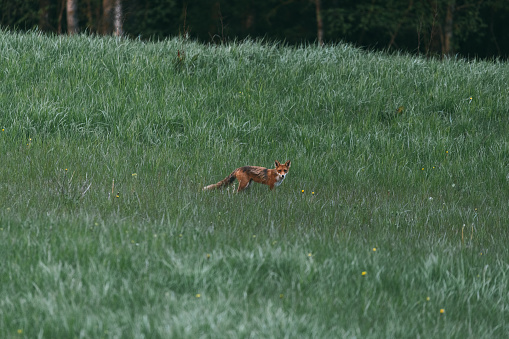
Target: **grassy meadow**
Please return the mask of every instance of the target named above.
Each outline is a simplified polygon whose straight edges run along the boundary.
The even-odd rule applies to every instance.
[[[71,37],[0,31],[0,338],[506,338],[509,334],[509,90],[509,63],[495,61],[435,60],[406,55],[365,52],[347,45],[287,47],[281,44],[246,41],[219,46],[207,46],[177,38],[158,42],[149,42],[82,35]],[[202,192],[201,187],[221,180],[238,167],[248,165],[273,167],[274,161],[293,161],[288,177],[274,192],[257,183],[238,195],[233,189]]]

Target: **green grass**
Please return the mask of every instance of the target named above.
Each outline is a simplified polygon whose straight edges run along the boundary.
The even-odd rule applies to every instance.
[[[2,32],[0,36],[0,251],[0,337],[7,338],[339,338],[505,338],[509,333],[509,259],[508,240],[509,110],[509,64],[495,61],[430,60],[404,55],[365,52],[347,45],[291,47],[248,41],[221,46],[206,46],[177,38],[153,43],[83,35],[70,37]],[[203,186],[221,180],[239,166],[250,165],[272,167],[274,160],[293,162],[287,180],[273,192],[263,185],[254,185],[246,192],[236,195],[232,190],[201,192]]]

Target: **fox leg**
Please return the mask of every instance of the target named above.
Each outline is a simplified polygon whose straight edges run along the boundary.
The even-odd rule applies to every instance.
[[[241,179],[240,181],[239,179],[239,184],[237,192],[239,192],[247,188],[249,185],[251,181],[252,180]]]

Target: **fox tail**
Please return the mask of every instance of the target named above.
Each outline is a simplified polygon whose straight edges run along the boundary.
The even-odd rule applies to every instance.
[[[235,171],[234,171],[227,177],[221,181],[215,184],[212,184],[204,187],[203,190],[210,190],[220,188],[227,186],[228,186],[234,182],[236,178],[235,173]]]

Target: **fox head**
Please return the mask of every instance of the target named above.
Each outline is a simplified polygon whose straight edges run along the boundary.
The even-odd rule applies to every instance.
[[[290,167],[291,163],[289,160],[285,163],[284,164],[278,163],[280,162],[276,160],[275,163],[275,168],[278,174],[278,183],[280,184],[286,176]]]

